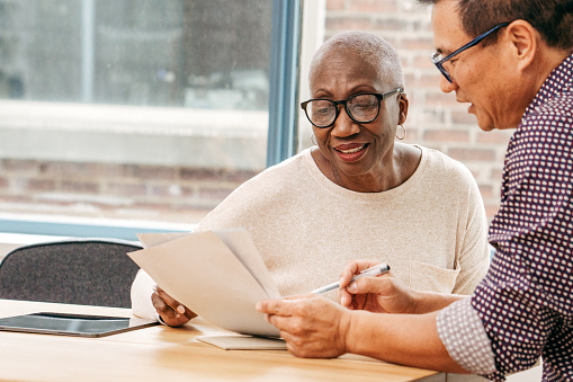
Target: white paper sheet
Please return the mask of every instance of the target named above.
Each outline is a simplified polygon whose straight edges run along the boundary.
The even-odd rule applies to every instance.
[[[258,301],[281,297],[246,229],[221,231],[216,233],[211,231],[186,234],[173,240],[164,234],[151,234],[137,235],[147,248],[139,251],[129,252],[128,255],[143,269],[171,296],[205,319],[225,329],[246,334],[271,337],[279,337],[279,331],[265,320],[263,315],[255,310],[255,306]]]

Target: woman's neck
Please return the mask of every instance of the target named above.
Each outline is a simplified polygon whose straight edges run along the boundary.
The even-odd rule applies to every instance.
[[[320,171],[331,181],[341,187],[358,192],[370,193],[386,191],[399,186],[412,176],[416,169],[420,161],[421,155],[421,150],[417,147],[401,143],[395,143],[392,155],[392,159],[385,162],[381,161],[379,166],[365,174],[352,175],[344,173],[337,168],[328,160],[322,154],[318,148],[312,149],[312,156]]]

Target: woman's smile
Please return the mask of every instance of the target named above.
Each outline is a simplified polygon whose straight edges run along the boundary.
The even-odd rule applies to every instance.
[[[340,144],[333,148],[338,157],[342,160],[346,162],[353,162],[358,160],[362,158],[366,153],[366,148],[370,145],[367,143],[349,143],[347,144]]]

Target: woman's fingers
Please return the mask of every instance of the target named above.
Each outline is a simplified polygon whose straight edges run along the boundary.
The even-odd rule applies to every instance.
[[[152,295],[152,301],[153,305],[160,316],[164,323],[170,326],[181,326],[198,315],[191,311],[174,299],[162,289],[158,286],[156,286]]]

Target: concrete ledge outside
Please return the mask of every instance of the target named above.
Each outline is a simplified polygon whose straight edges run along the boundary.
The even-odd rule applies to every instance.
[[[260,171],[265,168],[268,124],[268,111],[211,110],[158,107],[146,107],[16,101],[0,101],[0,158],[73,161],[82,162],[125,163],[159,165],[180,165],[210,169],[223,168]]]

